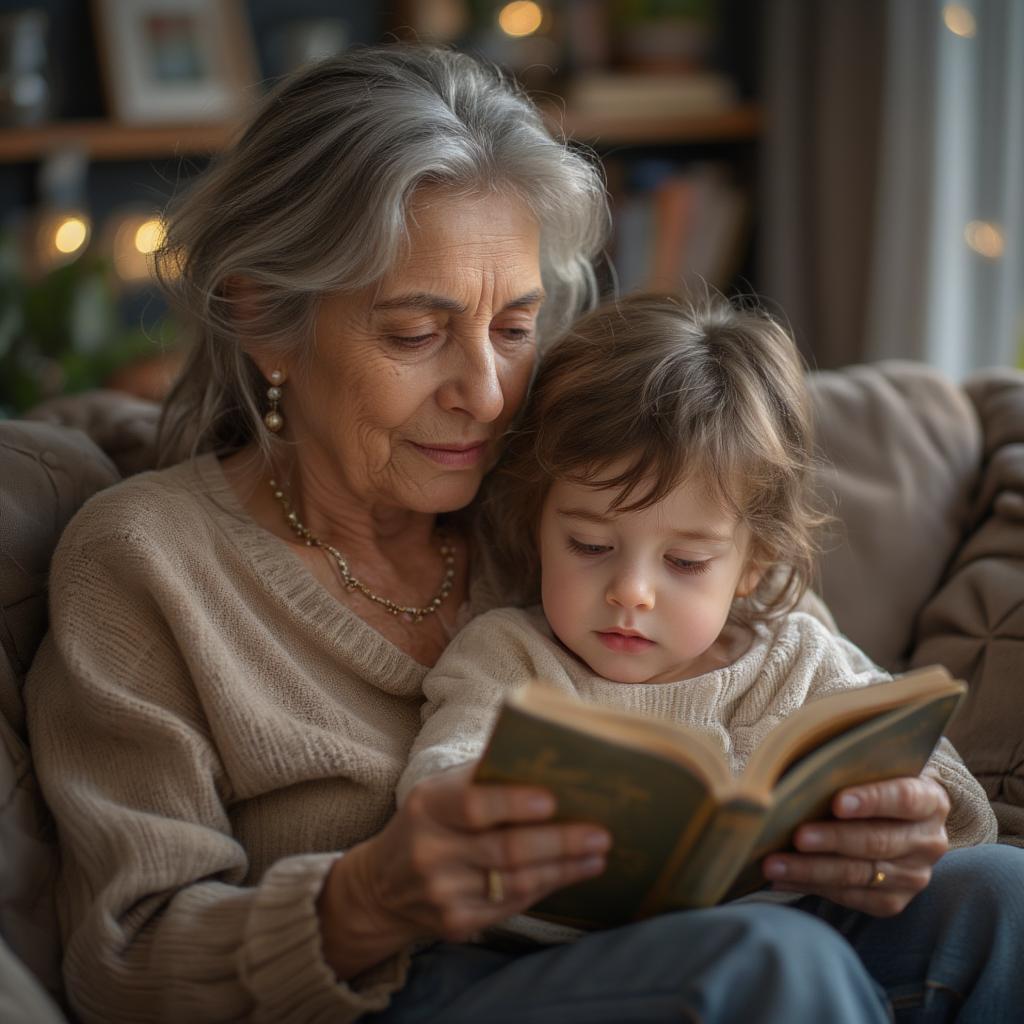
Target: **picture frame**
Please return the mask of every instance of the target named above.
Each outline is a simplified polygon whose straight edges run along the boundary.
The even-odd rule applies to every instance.
[[[112,118],[125,123],[216,122],[234,119],[244,108],[259,78],[252,32],[242,0],[93,0],[93,18],[108,105]]]

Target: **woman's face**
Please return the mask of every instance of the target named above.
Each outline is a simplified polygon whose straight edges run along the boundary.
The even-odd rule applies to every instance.
[[[364,292],[326,295],[317,315],[314,353],[307,368],[289,367],[281,408],[306,480],[310,475],[372,508],[393,508],[438,513],[468,505],[496,456],[498,441],[525,396],[535,356],[535,326],[542,300],[538,224],[523,204],[505,197],[460,198],[424,191],[409,212],[410,246],[379,285]]]

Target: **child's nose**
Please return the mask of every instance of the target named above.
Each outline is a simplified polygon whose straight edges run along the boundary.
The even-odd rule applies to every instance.
[[[606,593],[606,599],[609,604],[630,609],[649,609],[654,607],[654,588],[646,574],[636,569],[631,569],[619,573],[611,580]]]

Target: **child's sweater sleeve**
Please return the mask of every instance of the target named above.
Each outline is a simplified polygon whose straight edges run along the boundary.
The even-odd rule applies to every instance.
[[[520,613],[511,610],[499,609],[477,617],[458,633],[424,681],[423,689],[425,700],[421,713],[422,724],[397,789],[397,799],[400,805],[414,786],[425,777],[477,758],[483,751],[499,706],[506,695],[530,679],[536,672],[530,634],[519,622]]]
[[[996,818],[982,786],[973,776],[951,743],[943,737],[921,773],[936,780],[947,791],[952,808],[945,824],[951,848],[976,845],[996,841],[998,832]],[[842,681],[845,672],[876,673],[875,683],[891,677],[875,666],[865,654],[843,637],[828,633],[816,625],[811,631],[825,640],[824,646],[817,664],[811,695],[818,696],[843,688]]]

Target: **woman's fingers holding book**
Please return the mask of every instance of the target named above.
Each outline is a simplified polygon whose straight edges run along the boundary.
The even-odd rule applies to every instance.
[[[555,807],[545,791],[521,787],[473,785],[471,765],[428,777],[411,790],[395,816],[370,842],[376,849],[360,892],[377,908],[377,916],[414,935],[432,935],[458,942],[539,900],[553,890],[599,873],[605,865],[600,847],[608,847],[605,833],[588,825],[545,822]]]
[[[479,886],[478,900],[492,907],[501,907],[501,912],[485,923],[490,924],[506,916],[526,909],[550,893],[565,886],[599,874],[604,869],[604,858],[598,855],[551,861],[513,869],[490,868],[482,872],[482,880]]]
[[[848,788],[839,792],[833,801],[832,810],[839,819],[885,818],[910,821],[927,819],[939,815],[944,820],[950,809],[950,801],[946,790],[934,779],[926,775],[916,777],[893,779]]]
[[[949,849],[945,823],[950,804],[944,790],[932,779],[901,779],[855,790],[867,806],[888,816],[814,822],[800,827],[793,836],[797,854],[773,854],[764,861],[764,872],[777,889],[819,895],[851,908],[882,916],[899,913],[930,881],[932,865]]]
[[[801,826],[794,835],[794,846],[799,853],[828,853],[859,860],[898,860],[909,857],[933,864],[949,848],[943,818],[932,817],[921,821],[897,821],[889,819],[873,819],[862,821],[820,821]]]
[[[535,826],[504,827],[480,833],[476,841],[477,856],[482,868],[498,868],[509,871],[541,864],[603,855],[610,846],[610,838],[604,830],[583,824],[550,824]]]

